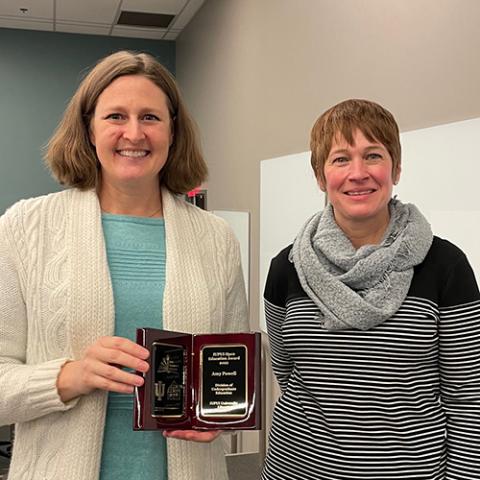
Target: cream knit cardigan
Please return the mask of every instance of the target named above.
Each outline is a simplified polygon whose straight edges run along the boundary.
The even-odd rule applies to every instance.
[[[0,219],[0,425],[16,423],[16,434],[9,480],[98,480],[104,427],[107,395],[98,391],[65,404],[59,399],[56,388],[56,379],[62,365],[69,359],[79,359],[86,348],[101,336],[114,334],[114,303],[101,223],[101,211],[94,191],[82,192],[74,189],[16,203]],[[188,332],[248,331],[247,309],[237,241],[223,220],[188,204],[164,190],[162,194],[166,229],[167,264],[163,311],[164,329]],[[167,439],[169,480],[225,480],[227,476],[221,440],[206,444]]]

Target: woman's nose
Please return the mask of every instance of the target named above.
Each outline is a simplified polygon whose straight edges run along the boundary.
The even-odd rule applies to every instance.
[[[125,125],[123,136],[126,139],[132,142],[137,142],[143,140],[145,136],[141,123],[137,120],[131,118]]]
[[[367,166],[362,158],[356,158],[351,161],[350,166],[349,176],[351,180],[355,180],[359,181],[368,178],[368,170]]]

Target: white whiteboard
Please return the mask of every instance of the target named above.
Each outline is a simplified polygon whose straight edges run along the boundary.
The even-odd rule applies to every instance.
[[[240,245],[241,261],[244,278],[247,297],[247,301],[249,294],[249,282],[250,260],[250,246],[249,242],[250,228],[250,216],[248,212],[236,211],[214,210],[212,213],[224,219],[232,229]]]
[[[325,196],[318,187],[310,163],[310,152],[305,152],[263,161],[262,160],[260,176],[261,187],[260,204],[260,248],[259,269],[260,291],[260,326],[265,331],[265,323],[263,310],[263,290],[271,259],[283,248],[292,243],[299,229],[306,219],[322,208],[325,201]]]
[[[402,172],[400,181],[394,191],[402,201],[416,204],[431,223],[434,233],[453,242],[466,253],[479,281],[480,277],[480,250],[477,239],[480,235],[480,152],[477,145],[480,135],[480,118],[401,133],[402,155]],[[261,161],[260,191],[260,325],[265,331],[265,322],[263,314],[263,290],[271,259],[282,249],[292,242],[300,227],[308,217],[323,207],[325,195],[318,189],[310,162],[310,151]]]

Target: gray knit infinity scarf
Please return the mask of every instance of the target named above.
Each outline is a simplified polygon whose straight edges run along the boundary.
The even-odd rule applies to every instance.
[[[407,295],[413,275],[413,267],[423,261],[431,245],[433,238],[430,226],[425,218],[415,206],[392,199],[389,204],[390,216],[390,223],[380,244],[363,246],[356,250],[335,221],[331,204],[308,220],[299,233],[293,245],[290,256],[295,266],[301,285],[306,293],[320,309],[322,326],[328,330],[353,329],[368,330],[380,324],[392,316],[399,308]]]

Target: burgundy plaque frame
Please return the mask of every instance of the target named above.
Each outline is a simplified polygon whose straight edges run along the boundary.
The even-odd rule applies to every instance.
[[[191,334],[148,328],[138,328],[137,333],[137,343],[150,350],[150,368],[147,373],[135,372],[145,379],[144,386],[135,388],[133,430],[191,429],[206,430],[234,430],[261,429],[261,334],[256,332],[209,334]]]

